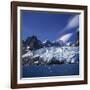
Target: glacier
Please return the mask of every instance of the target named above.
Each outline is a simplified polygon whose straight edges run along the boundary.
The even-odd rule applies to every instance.
[[[54,61],[62,62],[67,64],[68,63],[79,63],[79,47],[78,46],[74,47],[76,46],[69,46],[57,47],[51,46],[53,47],[44,47],[40,49],[38,49],[34,51],[29,50],[26,54],[22,55],[22,59],[26,60],[24,59],[28,60],[26,59],[30,60],[28,61],[33,60],[34,65],[35,64],[38,63],[38,64],[42,61],[46,63],[47,64],[53,61],[56,62]]]

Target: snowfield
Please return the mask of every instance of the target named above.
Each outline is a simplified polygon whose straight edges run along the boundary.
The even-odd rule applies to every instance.
[[[33,59],[39,57],[39,59],[43,60],[43,61],[48,63],[52,61],[52,60],[66,63],[78,63],[79,61],[79,47],[67,46],[63,46],[65,47],[45,47],[34,51],[30,51],[30,49],[26,54],[22,55],[22,59],[26,58],[31,59],[29,58]],[[38,59],[35,63],[37,62],[38,64]]]

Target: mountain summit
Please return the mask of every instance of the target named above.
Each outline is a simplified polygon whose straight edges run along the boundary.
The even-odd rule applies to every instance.
[[[30,48],[30,50],[35,50],[43,47],[43,45],[41,41],[37,39],[37,37],[33,35],[32,37],[28,37],[25,42],[25,46],[27,47],[28,45]]]

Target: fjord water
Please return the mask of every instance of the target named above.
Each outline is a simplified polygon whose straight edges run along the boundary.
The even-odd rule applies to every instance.
[[[47,65],[43,65],[45,66],[41,65],[37,66],[38,65],[34,65],[22,67],[23,68],[22,71],[22,77],[27,78],[40,77],[56,76],[62,76],[75,75],[79,75],[79,63],[74,63],[76,64],[61,64]]]

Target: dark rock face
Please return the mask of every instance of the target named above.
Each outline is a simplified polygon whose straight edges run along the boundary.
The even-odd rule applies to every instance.
[[[42,48],[43,46],[41,41],[36,38],[38,37],[32,36],[29,44],[30,48],[34,50]]]
[[[26,49],[25,42],[23,39],[21,45],[22,50],[22,54],[25,54],[26,53]]]
[[[75,46],[79,46],[79,41],[77,40],[75,44]]]
[[[30,48],[30,50],[34,50],[42,48],[43,46],[42,42],[39,40],[38,40],[36,36],[31,36],[33,37],[28,37],[25,42],[25,46],[29,46]]]
[[[75,43],[72,44],[72,46],[79,46],[79,32],[76,32],[77,40],[76,39]]]
[[[49,63],[48,62],[49,65],[56,64],[64,64],[64,63],[63,59],[62,61],[56,60],[57,59],[53,57]]]
[[[78,40],[73,44],[71,45],[73,46],[79,46],[79,41]]]

